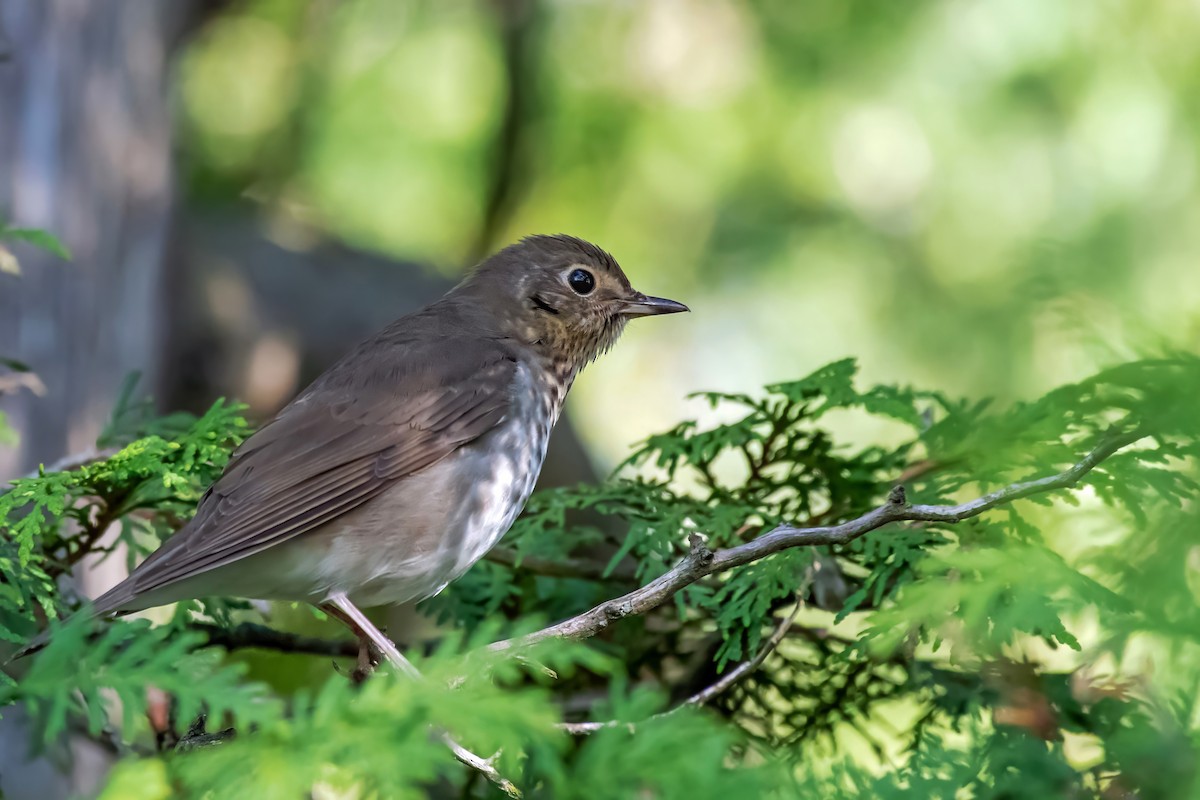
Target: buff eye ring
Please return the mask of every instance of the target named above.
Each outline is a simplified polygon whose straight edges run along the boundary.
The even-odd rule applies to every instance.
[[[573,291],[580,295],[588,295],[595,289],[595,281],[593,275],[585,269],[574,269],[567,278],[567,283]]]

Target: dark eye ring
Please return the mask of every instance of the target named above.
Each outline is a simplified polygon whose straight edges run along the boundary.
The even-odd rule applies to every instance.
[[[586,270],[577,268],[571,272],[567,279],[568,284],[578,295],[586,295],[592,292],[595,286],[594,276]]]

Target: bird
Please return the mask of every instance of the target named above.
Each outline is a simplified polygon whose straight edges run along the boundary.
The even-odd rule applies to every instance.
[[[194,598],[219,596],[309,602],[348,626],[360,642],[360,668],[373,647],[400,670],[415,676],[412,666],[362,612],[362,608],[421,600],[433,596],[462,575],[502,538],[522,510],[540,473],[550,435],[577,374],[615,343],[630,319],[689,311],[683,303],[637,292],[611,254],[581,238],[560,234],[528,236],[483,260],[461,282],[433,304],[397,319],[340,359],[235,450],[221,476],[203,494],[193,518],[90,607],[94,616],[111,617]]]

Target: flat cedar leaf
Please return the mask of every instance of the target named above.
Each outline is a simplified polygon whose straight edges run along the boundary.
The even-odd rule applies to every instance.
[[[0,356],[0,366],[3,366],[15,372],[29,373],[33,371],[31,366],[25,362],[10,357]]]
[[[869,413],[892,418],[916,428],[922,427],[924,420],[916,402],[930,395],[915,393],[909,390],[891,386],[878,386],[862,395],[862,406]]]
[[[61,473],[29,478],[20,478],[11,482],[11,489],[0,496],[0,522],[5,523],[9,533],[18,545],[18,554],[21,565],[29,564],[39,535],[47,522],[46,511],[57,517],[62,515],[75,483],[74,479]]]
[[[804,573],[812,563],[813,553],[805,550],[787,550],[751,564],[731,576],[706,602],[716,615],[716,620],[723,639],[716,655],[718,672],[731,661],[747,657],[758,647],[764,626],[771,624],[771,611],[772,605],[795,594],[804,581]]]
[[[870,586],[865,584],[849,595],[844,602],[842,609],[838,612],[834,619],[835,624],[841,622],[850,614],[857,610],[865,600],[869,591]]]
[[[631,530],[625,537],[620,546],[604,567],[603,574],[606,577],[610,576],[616,567],[633,549],[637,541],[637,536],[635,532]]]
[[[49,252],[64,260],[71,260],[71,254],[58,238],[46,231],[35,228],[20,228],[6,227],[0,230],[0,238],[25,242]]]
[[[215,715],[230,714],[250,724],[273,717],[279,710],[277,702],[266,697],[262,686],[240,682],[242,667],[220,665],[214,653],[192,652],[204,639],[201,634],[182,634],[166,628],[148,629],[144,623],[110,622],[96,635],[92,635],[97,623],[81,614],[54,629],[47,648],[35,655],[31,669],[17,685],[10,700],[24,702],[45,744],[52,742],[66,729],[68,712],[79,704],[93,733],[97,733],[111,711],[108,691],[121,703],[125,730],[131,730],[138,720],[145,718],[147,686],[154,686],[174,697],[182,718],[194,717],[203,706]]]
[[[845,406],[857,401],[860,397],[853,387],[853,379],[857,373],[858,367],[856,359],[848,358],[824,366],[798,381],[776,384],[768,387],[768,391],[783,395],[794,402],[804,402],[819,398],[823,401],[820,407],[821,411],[831,408]]]

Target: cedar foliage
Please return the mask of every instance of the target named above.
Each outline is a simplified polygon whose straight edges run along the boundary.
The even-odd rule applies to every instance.
[[[724,422],[710,427],[687,421],[644,442],[608,483],[538,493],[503,544],[516,552],[516,567],[485,560],[425,607],[444,624],[444,639],[409,653],[429,679],[420,687],[386,671],[357,686],[332,668],[323,683],[290,696],[246,679],[241,663],[211,645],[196,621],[228,627],[257,617],[246,603],[216,599],[180,604],[169,623],[60,621],[82,605],[63,578],[115,522],[132,560],[178,529],[249,429],[237,406],[219,402],[197,420],[138,421],[126,401],[108,436],[123,447],[110,457],[72,471],[18,479],[0,498],[0,639],[19,645],[50,619],[56,631],[48,648],[0,678],[0,707],[24,703],[44,744],[71,729],[118,741],[125,754],[106,791],[109,797],[493,796],[498,790],[455,761],[428,731],[445,728],[478,754],[501,752],[497,767],[531,797],[1185,797],[1195,794],[1200,636],[1196,462],[1200,451],[1200,359],[1176,355],[1124,364],[1009,409],[890,385],[858,390],[852,359],[755,394],[705,394]],[[1145,435],[1096,466],[1072,490],[1033,495],[960,524],[893,524],[841,546],[791,549],[695,584],[652,613],[622,620],[587,643],[544,642],[522,660],[490,652],[483,645],[583,611],[655,579],[682,557],[698,532],[711,548],[736,546],[777,526],[840,523],[882,503],[898,481],[914,503],[952,503],[1069,467],[1109,436]],[[205,718],[238,731],[236,737],[185,751],[156,746],[144,713],[150,684],[171,695],[177,727],[202,731]],[[799,601],[795,624],[759,668],[701,709],[678,705],[757,652]],[[833,432],[864,416],[884,420],[887,444],[846,445]],[[565,719],[633,722],[573,738],[554,726]],[[564,575],[524,568],[524,563],[575,565]]]

